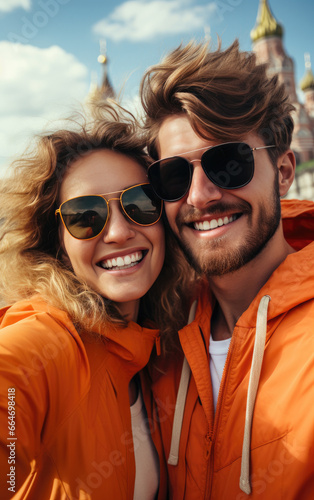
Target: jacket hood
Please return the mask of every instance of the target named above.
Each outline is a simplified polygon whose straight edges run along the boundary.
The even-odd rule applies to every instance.
[[[243,314],[237,323],[241,326],[248,327],[254,327],[256,323],[256,313],[261,300],[263,296],[267,295],[271,298],[268,309],[268,319],[271,320],[295,307],[299,304],[306,302],[314,297],[314,287],[312,270],[314,259],[314,203],[310,201],[290,200],[282,200],[281,204],[284,235],[287,241],[296,251],[288,256],[271,275],[267,282],[261,289],[253,301],[250,307]]]
[[[283,227],[285,237],[289,244],[296,250],[303,248],[314,240],[314,204],[312,201],[304,200],[282,200],[281,203]]]
[[[65,327],[76,342],[80,350],[93,350],[92,358],[96,364],[102,363],[104,359],[104,352],[103,348],[110,353],[115,360],[114,364],[118,373],[130,379],[148,363],[154,344],[157,348],[159,344],[159,331],[147,328],[143,328],[134,322],[130,322],[126,328],[122,327],[117,324],[110,324],[109,328],[105,323],[101,336],[83,333],[80,335],[66,312],[48,304],[39,296],[35,296],[29,299],[17,302],[13,306],[0,309],[0,329],[17,323],[33,316],[47,315],[54,321]]]

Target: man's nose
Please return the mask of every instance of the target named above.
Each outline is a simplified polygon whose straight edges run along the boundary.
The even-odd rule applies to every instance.
[[[205,173],[199,161],[193,163],[193,170],[191,183],[188,194],[187,200],[187,204],[195,207],[196,208],[201,209],[208,205],[212,201],[216,201],[222,199],[222,193],[221,189],[211,182]]]

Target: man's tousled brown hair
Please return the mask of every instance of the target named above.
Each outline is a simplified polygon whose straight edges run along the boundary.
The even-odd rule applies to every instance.
[[[196,133],[206,139],[208,135],[223,142],[242,139],[247,134],[253,132],[258,134],[266,145],[275,144],[277,149],[268,150],[273,159],[288,149],[291,142],[293,127],[291,112],[294,108],[289,101],[283,84],[279,84],[277,75],[271,78],[267,77],[267,65],[257,65],[255,53],[240,52],[237,39],[228,49],[222,51],[219,43],[218,50],[210,51],[208,43],[197,43],[192,41],[185,46],[180,46],[169,54],[158,64],[147,70],[141,82],[141,99],[145,114],[144,128],[146,135],[149,154],[155,159],[158,159],[158,131],[164,119],[171,115],[185,113]]]

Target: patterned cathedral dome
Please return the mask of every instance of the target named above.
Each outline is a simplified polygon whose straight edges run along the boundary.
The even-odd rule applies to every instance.
[[[252,42],[255,42],[262,38],[274,36],[283,37],[283,27],[277,22],[272,13],[268,4],[267,0],[261,0],[260,2],[256,25],[251,31],[251,38]]]

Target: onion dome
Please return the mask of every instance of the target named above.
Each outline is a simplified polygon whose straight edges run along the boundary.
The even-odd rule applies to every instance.
[[[272,13],[268,4],[267,0],[260,0],[259,10],[255,27],[251,30],[251,34],[250,34],[252,42],[256,42],[263,38],[276,36],[281,38],[283,35],[283,27],[277,22]]]

